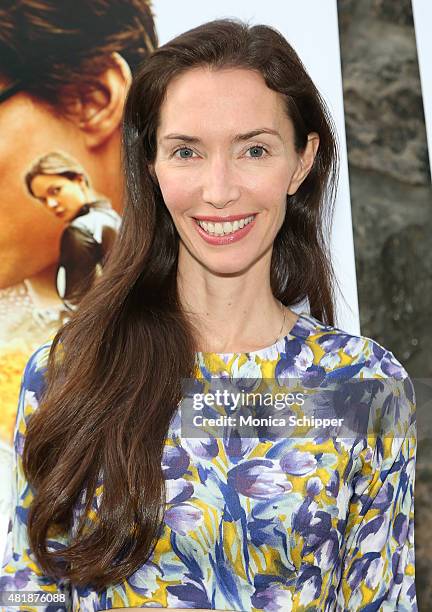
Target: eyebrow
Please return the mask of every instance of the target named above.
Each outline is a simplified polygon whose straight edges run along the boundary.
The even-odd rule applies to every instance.
[[[276,130],[269,128],[260,128],[241,134],[235,136],[232,141],[234,143],[239,142],[246,141],[259,135],[264,134],[268,134],[273,135],[277,137],[282,141],[282,137]],[[181,140],[193,144],[197,144],[202,142],[199,138],[183,134],[173,133],[165,136],[161,140]]]

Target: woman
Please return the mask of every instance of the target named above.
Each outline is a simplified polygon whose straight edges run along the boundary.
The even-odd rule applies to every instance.
[[[60,254],[56,277],[56,290],[67,309],[74,310],[100,274],[116,237],[121,221],[120,215],[113,209],[109,200],[95,192],[83,167],[74,159],[62,152],[55,151],[44,155],[36,160],[24,178],[28,192],[45,206],[53,214],[68,224],[62,234],[60,245]]]
[[[31,357],[23,376],[16,430],[17,508],[11,520],[1,585],[4,590],[60,591],[67,609],[91,610],[151,607],[211,610],[342,610],[415,609],[413,510],[415,447],[414,393],[410,377],[393,354],[368,337],[350,335],[334,326],[333,273],[325,240],[336,183],[337,165],[334,131],[323,102],[295,52],[280,34],[267,26],[249,26],[233,20],[218,20],[190,30],[155,51],[131,85],[124,116],[124,161],[127,200],[121,230],[103,274],[59,333]],[[375,400],[379,417],[369,429],[345,436],[285,434],[278,436],[264,428],[257,437],[223,429],[224,436],[182,436],[182,420],[190,418],[184,405],[183,382],[192,379],[194,391],[205,392],[212,380],[238,383],[255,390],[268,378],[277,388],[284,375],[295,379],[306,394],[334,381],[364,381],[369,404],[349,387],[351,403],[341,416],[362,417]],[[308,299],[310,310],[297,313],[288,307]]]

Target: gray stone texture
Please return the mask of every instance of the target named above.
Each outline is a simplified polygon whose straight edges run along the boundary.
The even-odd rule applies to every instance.
[[[432,193],[414,27],[410,0],[338,0],[339,24],[348,156],[358,291],[362,335],[376,339],[401,361],[416,385],[415,378],[432,379],[432,330],[431,317],[432,295]],[[432,527],[432,435],[419,435],[415,495],[416,582],[420,610],[432,610],[432,553],[429,534]],[[432,412],[432,403],[427,407],[423,401],[418,407],[418,431],[425,431],[428,410]]]

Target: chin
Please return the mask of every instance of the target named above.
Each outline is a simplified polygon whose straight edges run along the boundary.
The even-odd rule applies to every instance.
[[[235,263],[228,261],[224,265],[223,257],[221,261],[220,255],[218,260],[214,262],[202,260],[201,261],[204,267],[206,268],[214,274],[223,276],[224,275],[239,275],[245,272],[249,268],[252,263],[252,259],[244,259]]]

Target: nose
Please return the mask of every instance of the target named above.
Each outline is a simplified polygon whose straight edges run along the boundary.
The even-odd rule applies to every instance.
[[[235,175],[235,171],[228,159],[218,156],[209,161],[206,168],[203,171],[202,178],[203,182],[202,195],[204,201],[219,209],[224,207],[229,203],[238,199],[240,195],[240,189]]]

